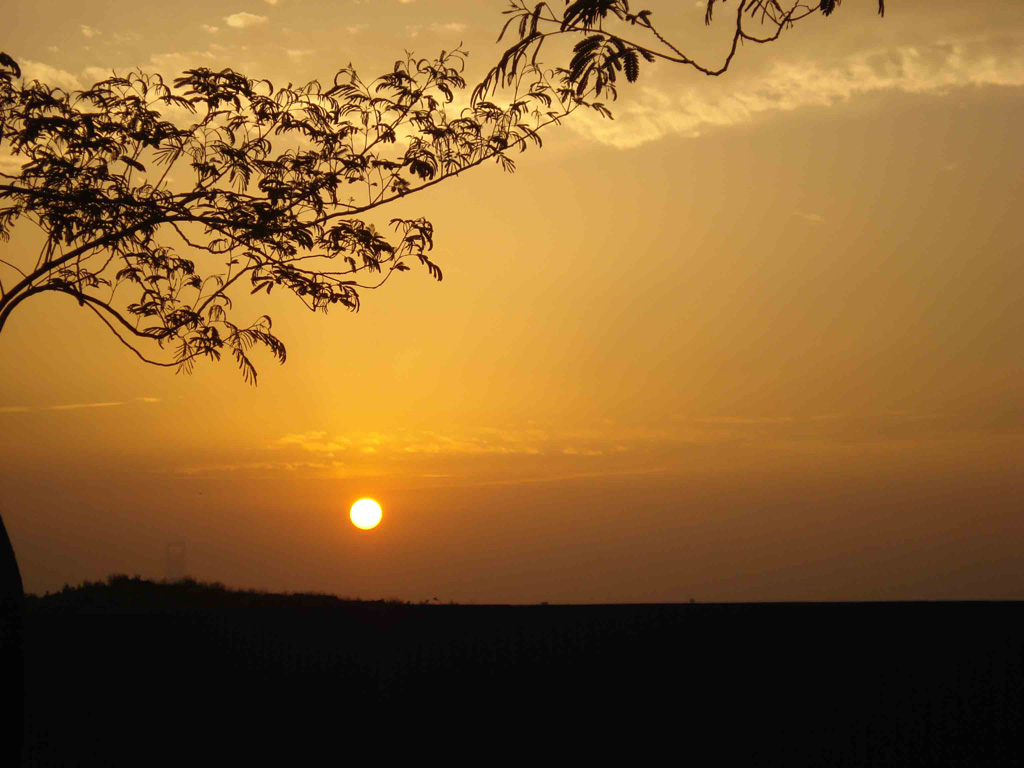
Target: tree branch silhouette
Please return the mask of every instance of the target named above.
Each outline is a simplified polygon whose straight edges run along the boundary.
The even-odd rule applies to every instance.
[[[539,131],[588,103],[586,95],[560,98],[550,72],[525,68],[507,90],[508,106],[480,102],[453,115],[446,110],[466,84],[462,75],[465,53],[458,48],[433,59],[401,58],[392,70],[367,83],[350,66],[339,70],[329,88],[316,81],[278,89],[230,70],[191,69],[168,85],[160,75],[134,71],[70,93],[36,81],[25,83],[14,59],[0,54],[0,152],[22,161],[19,173],[0,172],[0,236],[6,241],[19,218],[40,228],[45,240],[33,265],[6,258],[0,264],[14,276],[0,283],[0,330],[25,299],[49,291],[70,295],[93,311],[140,359],[189,372],[196,358],[232,354],[247,381],[257,382],[249,350],[259,344],[283,362],[286,350],[265,315],[245,327],[231,322],[231,292],[247,280],[251,293],[289,290],[311,310],[325,312],[334,305],[358,311],[361,291],[376,288],[417,262],[439,281],[442,269],[432,260],[433,225],[424,218],[394,218],[383,232],[363,215],[491,161],[513,172],[511,153],[541,142]],[[168,352],[172,360],[155,360],[138,346],[147,341]]]
[[[726,72],[743,42],[766,44],[812,13],[832,14],[841,0],[808,4],[791,0],[735,0],[734,30],[722,64],[710,67],[689,57],[655,25],[651,11],[631,12],[628,0],[567,0],[560,14],[543,1],[531,8],[524,0],[511,0],[499,41],[517,21],[518,38],[472,91],[467,108],[449,115],[456,92],[466,88],[462,47],[430,59],[407,55],[381,76],[365,83],[351,65],[339,70],[328,88],[317,81],[281,88],[230,70],[189,69],[169,84],[158,74],[115,74],[85,90],[67,92],[37,81],[25,82],[16,60],[0,52],[0,155],[22,162],[17,173],[0,172],[0,238],[6,241],[19,218],[32,222],[45,238],[34,264],[19,263],[16,256],[0,259],[0,332],[23,301],[48,290],[71,295],[98,315],[140,359],[190,372],[196,359],[231,353],[247,382],[258,380],[248,351],[259,344],[283,362],[286,351],[265,314],[248,325],[234,323],[231,295],[246,281],[252,294],[288,290],[316,313],[337,306],[357,312],[362,291],[376,289],[417,261],[437,281],[443,273],[431,256],[434,226],[424,218],[394,218],[383,232],[369,219],[382,207],[494,160],[509,173],[516,167],[510,154],[541,143],[540,131],[584,107],[612,117],[601,97],[615,98],[618,77],[636,82],[642,61],[680,64],[712,77]],[[546,40],[577,36],[567,67],[544,69],[538,59]],[[160,362],[138,345],[149,344],[171,358]],[[704,20],[711,23],[715,6],[731,0],[708,0]]]
[[[661,61],[690,67],[707,76],[720,76],[728,70],[742,42],[761,44],[773,42],[797,22],[819,12],[828,17],[842,0],[824,0],[811,4],[790,0],[736,0],[734,30],[723,63],[717,66],[702,64],[687,55],[657,28],[651,10],[631,11],[629,0],[565,0],[565,8],[560,14],[543,1],[532,7],[524,0],[511,0],[505,14],[509,16],[499,35],[499,42],[517,21],[518,40],[509,47],[473,92],[474,100],[483,98],[513,80],[524,66],[535,65],[545,43],[554,38],[583,36],[575,45],[569,68],[559,70],[566,85],[579,95],[593,90],[595,97],[605,93],[614,100],[617,96],[616,83],[620,73],[630,84],[638,79],[641,59],[649,63]],[[729,0],[706,0],[705,24],[712,24],[714,7]],[[646,35],[650,40],[639,43],[632,34]],[[884,16],[884,0],[878,0],[878,13]],[[755,23],[762,34],[755,33],[749,26]]]

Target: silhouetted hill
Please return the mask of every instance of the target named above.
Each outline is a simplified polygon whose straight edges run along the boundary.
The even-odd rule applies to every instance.
[[[61,591],[40,596],[26,595],[32,611],[39,613],[115,614],[133,614],[148,615],[166,613],[203,612],[237,609],[264,609],[287,608],[293,610],[322,610],[336,606],[362,602],[381,604],[386,601],[363,601],[316,593],[271,593],[263,591],[231,589],[219,583],[204,583],[189,578],[171,582],[156,582],[139,577],[117,574],[109,577],[106,582],[86,582],[76,587],[65,586]]]
[[[738,759],[745,765],[1019,765],[1024,704],[1024,605],[1017,603],[712,604],[577,606],[455,606],[345,600],[323,595],[281,595],[239,591],[191,582],[160,584],[123,577],[28,600],[29,765],[146,765],[165,760],[190,765],[244,762],[298,765],[364,759],[384,761],[432,756],[451,761],[500,762],[515,757],[535,763],[623,758],[640,765],[668,751],[676,759],[705,764],[697,755],[712,747],[716,764]]]

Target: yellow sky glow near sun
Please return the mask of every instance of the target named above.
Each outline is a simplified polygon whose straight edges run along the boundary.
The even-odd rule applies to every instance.
[[[572,119],[521,156],[514,176],[486,166],[387,208],[378,224],[403,214],[432,220],[442,284],[417,268],[364,295],[361,312],[312,315],[286,296],[238,299],[242,314],[269,313],[290,354],[284,367],[258,355],[259,388],[245,386],[232,363],[202,363],[191,377],[143,366],[73,301],[43,296],[18,308],[0,338],[0,504],[30,592],[122,572],[161,578],[166,541],[187,541],[188,570],[197,578],[239,586],[360,596],[488,602],[1023,598],[1021,500],[1024,496],[1023,225],[1019,213],[1024,150],[1016,135],[1024,113],[1024,19],[1013,3],[893,2],[880,20],[871,3],[846,2],[831,18],[809,20],[775,45],[745,47],[722,79],[655,65],[611,104],[616,120]],[[472,82],[494,59],[504,3],[457,0],[300,3],[81,4],[14,0],[2,45],[30,76],[72,88],[135,66],[172,76],[189,66],[229,67],[279,83],[326,79],[350,61],[363,73],[382,72],[407,49],[426,55],[464,43]],[[721,58],[723,28],[705,28],[699,3],[651,3],[656,16],[704,57]],[[343,524],[349,501],[366,495],[402,512],[368,538]],[[0,255],[26,253],[35,235],[18,229]]]

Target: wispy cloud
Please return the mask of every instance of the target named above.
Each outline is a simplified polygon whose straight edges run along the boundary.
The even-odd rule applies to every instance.
[[[324,470],[340,465],[334,462],[284,461],[271,461],[267,462],[250,462],[207,464],[180,467],[175,470],[176,474],[195,476],[200,475],[227,473],[278,472],[293,472],[303,469]]]
[[[89,39],[101,35],[101,31],[93,27],[86,25],[81,25],[80,28],[81,34],[85,37]]]
[[[128,405],[136,402],[147,404],[159,403],[161,399],[150,397],[138,397],[131,401],[116,401],[81,403],[51,405],[47,406],[0,406],[0,414],[11,413],[24,413],[54,411],[69,411],[89,409],[108,408]]]
[[[605,451],[600,449],[586,449],[580,450],[573,446],[567,446],[561,450],[561,454],[569,456],[577,456],[596,457],[605,455]]]
[[[419,25],[406,25],[405,30],[410,37],[418,37],[421,32],[425,29],[435,34],[450,34],[463,32],[468,29],[468,25],[464,23],[455,21],[447,22],[435,22],[426,27]]]
[[[326,432],[320,431],[309,431],[301,433],[288,434],[276,441],[276,446],[296,446],[306,451],[317,453],[333,453],[346,450],[352,445],[352,441],[345,437],[333,438],[328,438]]]
[[[984,429],[955,415],[937,413],[883,412],[856,415],[842,414],[676,416],[668,423],[645,427],[600,423],[590,428],[570,430],[537,428],[452,430],[447,432],[405,429],[339,435],[320,430],[291,433],[235,457],[216,457],[174,470],[187,474],[238,472],[267,474],[301,471],[314,477],[392,476],[406,478],[431,478],[461,483],[547,482],[560,479],[684,471],[714,471],[732,465],[738,457],[795,457],[826,452],[841,456],[851,452],[917,450],[925,445],[940,446],[981,435]],[[1002,428],[1000,434],[1019,443],[1024,434],[1019,428]]]
[[[960,88],[985,86],[1024,87],[1024,41],[1015,39],[939,42],[928,46],[904,46],[859,53],[832,65],[810,62],[778,63],[765,75],[739,84],[727,92],[698,88],[674,89],[646,86],[631,94],[632,104],[621,101],[613,122],[588,114],[567,124],[589,139],[620,148],[632,148],[670,136],[696,137],[711,129],[746,124],[772,112],[787,112],[810,106],[831,106],[876,92],[896,92],[941,95]]]
[[[42,62],[26,60],[21,63],[23,76],[28,81],[37,80],[50,86],[57,87],[67,90],[74,90],[82,88],[82,82],[77,76],[67,71]]]
[[[268,21],[268,17],[244,12],[240,12],[223,18],[229,27],[236,28],[244,28],[263,24]]]
[[[42,410],[63,411],[98,408],[105,408],[125,405],[124,402],[115,401],[117,402],[106,402],[86,403],[48,406]]]
[[[312,454],[323,460],[347,461],[346,472],[361,471],[372,461],[377,467],[402,465],[421,468],[413,471],[425,472],[427,467],[451,469],[451,461],[469,471],[471,467],[498,466],[507,459],[519,466],[538,461],[556,460],[563,469],[581,462],[595,462],[629,453],[652,441],[653,434],[646,430],[614,428],[613,435],[606,426],[591,429],[549,430],[533,427],[518,429],[481,428],[470,430],[435,431],[402,429],[390,432],[349,433],[345,435],[332,435],[324,431],[310,431],[287,434],[267,447],[283,455],[281,460],[299,460],[303,454]]]
[[[215,34],[219,31],[219,27],[206,24],[201,24],[200,27],[201,29],[209,34]]]
[[[552,473],[529,476],[517,476],[508,478],[462,481],[457,484],[462,487],[487,487],[496,486],[545,484],[579,480],[586,480],[622,477],[662,475],[672,472],[671,466],[657,465],[618,469],[607,469],[599,471],[588,471],[561,473]],[[423,475],[424,479],[431,476]]]
[[[853,414],[812,414],[796,416],[718,416],[707,418],[675,418],[678,427],[673,432],[678,440],[709,445],[725,445],[756,442],[765,445],[798,445],[811,443],[836,447],[855,445],[892,445],[907,441],[924,442],[968,438],[973,435],[993,432],[993,427],[975,414],[895,411],[884,411]],[[1001,419],[995,430],[1011,435],[1024,436],[1020,423]]]
[[[722,425],[750,425],[754,424],[758,425],[769,424],[790,424],[797,421],[796,417],[788,416],[765,416],[751,417],[729,416],[722,416],[711,418],[699,418],[687,420],[692,423],[697,424]],[[820,417],[813,419],[820,420]]]
[[[453,455],[466,456],[504,454],[538,455],[544,452],[548,436],[529,431],[520,433],[498,430],[483,430],[477,433],[443,434],[431,431],[404,431],[388,434],[377,432],[344,436],[328,436],[326,432],[317,431],[289,434],[276,441],[275,446],[296,446],[307,452],[324,454],[330,456],[346,451],[367,454],[385,453],[392,456],[439,455]]]
[[[430,29],[435,32],[461,32],[466,30],[468,26],[467,24],[460,22],[447,22],[441,23],[435,22],[430,25]]]

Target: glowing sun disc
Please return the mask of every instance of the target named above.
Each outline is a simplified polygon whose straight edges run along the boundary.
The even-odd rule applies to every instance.
[[[368,530],[377,526],[380,522],[382,518],[382,511],[380,505],[375,501],[368,498],[357,500],[352,506],[350,512],[350,518],[353,525],[362,530]]]

